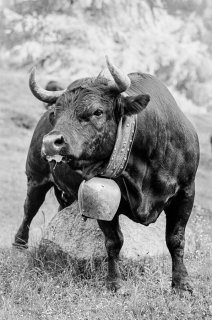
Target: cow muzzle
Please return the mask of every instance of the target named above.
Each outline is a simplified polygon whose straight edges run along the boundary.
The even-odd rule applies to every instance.
[[[48,161],[55,160],[56,162],[60,162],[68,157],[68,144],[64,135],[59,132],[54,131],[48,134],[43,137],[43,140],[41,152],[42,157],[46,158]]]

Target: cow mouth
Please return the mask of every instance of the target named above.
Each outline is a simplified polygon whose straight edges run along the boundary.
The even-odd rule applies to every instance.
[[[64,155],[57,154],[53,155],[45,155],[45,159],[49,162],[54,162],[58,164],[61,163],[69,164],[72,168],[73,169],[83,169],[83,168],[88,166],[94,163],[96,163],[95,162],[88,160],[77,160],[73,158],[73,157],[69,155]]]
[[[99,174],[106,163],[103,161],[98,162],[89,160],[81,159],[76,159],[69,155],[64,155],[56,154],[54,155],[45,155],[45,160],[49,162],[50,166],[54,169],[59,165],[65,164],[69,166],[71,170],[73,170],[81,175],[85,178],[91,178]]]
[[[53,162],[52,161],[56,163],[70,163],[73,159],[73,158],[67,155],[64,155],[56,154],[52,156],[48,155],[45,155],[45,159],[49,162]]]

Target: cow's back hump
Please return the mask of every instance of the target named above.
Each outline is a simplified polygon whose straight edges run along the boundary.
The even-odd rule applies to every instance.
[[[187,184],[194,179],[198,165],[199,159],[199,145],[197,133],[191,123],[180,109],[172,95],[166,86],[152,75],[139,73],[134,73],[129,75],[131,79],[131,86],[128,92],[129,95],[150,94],[150,101],[146,109],[141,112],[138,116],[138,125],[136,137],[134,145],[134,152],[140,156],[143,162],[148,163],[154,172],[162,172],[165,174],[176,177],[180,184]]]

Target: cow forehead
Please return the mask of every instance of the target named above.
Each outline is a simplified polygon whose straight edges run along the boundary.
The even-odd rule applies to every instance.
[[[69,85],[67,89],[70,91],[75,90],[81,88],[87,89],[95,87],[102,86],[107,87],[109,82],[109,80],[103,77],[97,76],[99,77],[91,77],[83,78],[76,80]]]
[[[114,95],[110,90],[108,83],[109,80],[104,78],[82,78],[84,79],[77,80],[70,84],[67,89],[57,101],[56,106],[64,108],[68,108],[75,109],[81,106],[81,108],[85,107],[93,103],[100,103],[104,101],[109,102]]]
[[[68,108],[75,109],[79,107],[79,106],[84,107],[85,107],[93,102],[100,102],[101,98],[101,95],[90,90],[82,88],[78,88],[78,89],[70,91],[65,92],[57,101],[56,103],[56,107],[62,108],[64,109]]]

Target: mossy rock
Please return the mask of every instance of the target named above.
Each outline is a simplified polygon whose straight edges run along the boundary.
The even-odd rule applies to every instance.
[[[39,246],[55,253],[55,251],[67,253],[71,258],[81,259],[100,258],[106,256],[105,241],[102,231],[99,229],[97,221],[93,219],[88,219],[84,221],[79,211],[78,203],[74,202],[72,205],[57,213],[53,218],[45,230]],[[129,259],[138,260],[146,256],[156,256],[165,254],[169,254],[165,242],[165,215],[163,212],[156,222],[147,227],[132,221],[123,215],[120,216],[120,223],[124,238],[124,244],[121,251],[121,257]],[[187,225],[186,232],[186,252],[193,252],[195,249],[195,236],[191,229]]]

